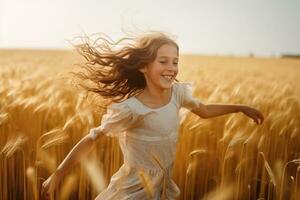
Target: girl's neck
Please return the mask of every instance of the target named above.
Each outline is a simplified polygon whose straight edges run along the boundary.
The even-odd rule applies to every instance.
[[[169,101],[172,94],[172,89],[157,89],[153,87],[150,87],[146,86],[146,87],[143,91],[143,92],[138,95],[137,95],[139,99],[146,103],[147,104],[152,104],[157,106],[166,104]]]

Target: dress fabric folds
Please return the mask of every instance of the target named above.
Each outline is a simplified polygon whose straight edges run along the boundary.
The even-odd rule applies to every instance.
[[[178,130],[180,123],[179,109],[183,107],[189,110],[199,107],[198,106],[203,102],[193,96],[194,85],[191,83],[184,83],[174,82],[172,89],[172,94],[168,103],[158,108],[150,108],[135,97],[131,97],[119,103],[114,103],[107,107],[107,112],[102,117],[101,124],[97,127],[90,130],[89,134],[95,139],[98,134],[104,134],[111,137],[117,137],[123,154],[124,163],[116,173],[111,178],[108,187],[97,196],[95,200],[140,200],[145,199],[158,200],[163,199],[174,200],[180,196],[180,190],[172,178],[173,166],[175,157],[178,134]]]

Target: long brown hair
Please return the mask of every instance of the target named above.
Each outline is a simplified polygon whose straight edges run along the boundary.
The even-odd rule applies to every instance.
[[[84,57],[87,62],[78,65],[84,69],[84,72],[71,72],[82,81],[90,81],[93,85],[82,82],[78,84],[88,91],[98,94],[105,99],[109,99],[109,102],[119,102],[130,97],[135,95],[145,88],[146,84],[146,81],[143,73],[137,70],[154,61],[156,57],[157,51],[163,44],[172,44],[177,48],[177,52],[179,52],[179,48],[176,42],[169,36],[162,32],[154,31],[150,31],[136,37],[125,37],[115,42],[106,35],[102,33],[91,45],[91,39],[87,36],[81,38],[86,39],[83,43],[74,46],[78,53]],[[114,49],[120,46],[122,47],[119,49]]]

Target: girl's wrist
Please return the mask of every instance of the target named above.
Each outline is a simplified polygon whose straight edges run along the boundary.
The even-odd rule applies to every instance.
[[[243,105],[239,105],[237,111],[240,112],[244,113],[247,108],[247,106]]]

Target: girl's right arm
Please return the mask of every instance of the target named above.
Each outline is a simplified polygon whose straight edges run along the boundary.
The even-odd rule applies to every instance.
[[[95,141],[105,135],[101,133],[97,134],[97,135],[95,139],[92,138],[91,134],[88,134],[79,141],[72,149],[56,170],[48,179],[43,182],[42,187],[42,196],[45,196],[47,200],[48,198],[49,200],[49,195],[51,195],[65,174],[86,155],[91,151],[95,143]]]

